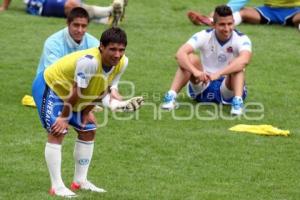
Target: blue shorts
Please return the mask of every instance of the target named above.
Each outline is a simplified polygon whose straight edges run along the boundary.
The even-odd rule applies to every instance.
[[[41,15],[44,16],[61,17],[66,17],[64,9],[64,6],[66,2],[66,0],[46,0],[44,4],[43,5],[43,9]]]
[[[51,132],[51,128],[54,123],[56,119],[60,114],[63,108],[64,102],[56,95],[54,91],[51,90],[46,84],[43,75],[44,72],[40,72],[36,77],[33,83],[32,90],[33,97],[37,107],[39,116],[42,124],[45,129],[46,129],[48,133]],[[89,123],[83,126],[81,122],[81,112],[72,112],[69,117],[68,120],[69,120],[69,124],[73,126],[76,130],[83,131],[87,131],[94,130],[96,129],[96,125],[92,123]]]
[[[300,13],[300,7],[286,8],[280,8],[265,6],[259,6],[261,7],[257,7],[256,9],[265,20],[263,20],[263,23],[271,24],[291,25],[293,25],[291,22],[287,23],[288,20],[298,13]]]
[[[225,78],[223,77],[222,77],[218,79],[210,82],[208,87],[203,90],[201,94],[196,95],[192,88],[190,84],[188,84],[188,92],[189,96],[198,102],[208,102],[220,104],[231,104],[233,97],[229,99],[223,99],[221,92],[221,85]],[[245,99],[247,95],[247,92],[246,87],[244,87],[243,94],[242,98]]]

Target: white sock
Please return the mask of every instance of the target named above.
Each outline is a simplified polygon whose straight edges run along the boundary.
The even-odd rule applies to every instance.
[[[105,7],[101,7],[92,5],[82,4],[81,6],[85,9],[86,9],[88,13],[90,18],[94,19],[95,18],[101,18],[110,16],[111,12],[112,14],[113,7],[111,6]]]
[[[45,157],[46,161],[50,176],[52,188],[56,188],[63,187],[65,186],[62,180],[61,173],[61,156],[62,158],[61,150],[61,146],[62,145],[49,143],[47,141],[45,148]]]
[[[78,183],[86,181],[87,179],[88,170],[93,153],[94,145],[94,141],[84,141],[77,139],[76,144],[75,142],[74,152],[75,168],[74,177],[74,181]]]
[[[240,14],[240,12],[236,11],[238,12],[234,12],[233,15],[234,21],[234,25],[238,25],[242,23],[242,18]]]
[[[176,98],[177,97],[177,93],[173,90],[169,90],[168,93]]]

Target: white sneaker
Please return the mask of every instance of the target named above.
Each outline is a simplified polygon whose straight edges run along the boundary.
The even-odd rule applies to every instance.
[[[72,198],[77,197],[77,195],[69,189],[66,187],[61,187],[57,188],[52,188],[49,190],[49,194],[53,196],[59,196],[68,198]]]
[[[243,101],[241,97],[234,97],[232,100],[231,106],[232,104],[231,110],[231,114],[234,115],[242,115],[243,113]]]
[[[172,94],[169,93],[171,92],[167,92],[164,97],[163,103],[161,107],[163,109],[170,110],[177,109],[179,106],[174,95]]]
[[[103,189],[96,186],[92,183],[90,181],[86,180],[85,182],[78,183],[74,181],[71,185],[71,189],[74,191],[81,189],[85,190],[89,190],[93,192],[103,193],[107,191]]]

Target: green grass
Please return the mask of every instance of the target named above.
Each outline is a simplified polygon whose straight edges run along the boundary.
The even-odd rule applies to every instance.
[[[263,118],[259,120],[248,120],[244,118],[225,120],[219,117],[213,120],[202,120],[211,117],[210,113],[216,111],[211,107],[200,107],[195,114],[186,106],[174,112],[162,112],[158,109],[153,110],[153,105],[159,106],[162,96],[169,87],[176,68],[174,56],[178,47],[188,39],[192,34],[205,28],[193,26],[184,15],[188,9],[195,9],[208,14],[216,5],[225,1],[217,0],[200,2],[196,0],[186,2],[177,0],[161,1],[157,0],[147,1],[129,0],[126,21],[121,26],[128,33],[128,46],[126,53],[130,60],[129,66],[122,79],[134,82],[136,95],[145,95],[148,104],[137,115],[104,113],[97,114],[99,123],[103,122],[105,126],[98,129],[94,154],[89,176],[94,183],[105,188],[109,192],[100,195],[88,192],[79,192],[79,199],[161,199],[242,200],[296,200],[300,198],[300,184],[299,115],[300,111],[299,90],[300,81],[299,32],[294,28],[277,26],[249,25],[242,25],[237,28],[247,34],[253,42],[253,60],[247,68],[247,83],[249,91],[247,102],[260,102],[264,107]],[[0,40],[0,72],[1,76],[0,85],[0,199],[37,199],[57,199],[48,196],[47,192],[50,183],[44,159],[44,147],[46,136],[40,124],[36,110],[20,105],[23,95],[31,93],[31,86],[44,41],[49,35],[65,26],[65,19],[36,17],[25,14],[21,1],[13,1],[9,11],[0,14],[1,23]],[[283,129],[289,129],[292,133],[290,137],[265,137],[249,134],[229,132],[228,128],[238,123],[255,124],[270,124]],[[70,184],[73,176],[73,161],[72,154],[76,133],[72,130],[64,141],[62,174],[66,184]],[[98,38],[106,26],[92,23],[88,31]],[[191,102],[182,90],[179,100],[183,102]],[[128,86],[122,85],[121,90],[125,95],[130,93]],[[224,116],[228,117],[229,108],[224,108]],[[183,118],[188,120],[176,120],[173,115]],[[253,1],[250,5],[259,5],[259,1]],[[91,0],[86,3],[98,3]],[[108,0],[103,3],[110,4]]]

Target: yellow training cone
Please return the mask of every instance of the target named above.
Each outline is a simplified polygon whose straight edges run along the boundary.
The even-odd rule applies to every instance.
[[[25,95],[22,99],[22,105],[27,106],[36,107],[36,105],[32,96],[28,95]]]

